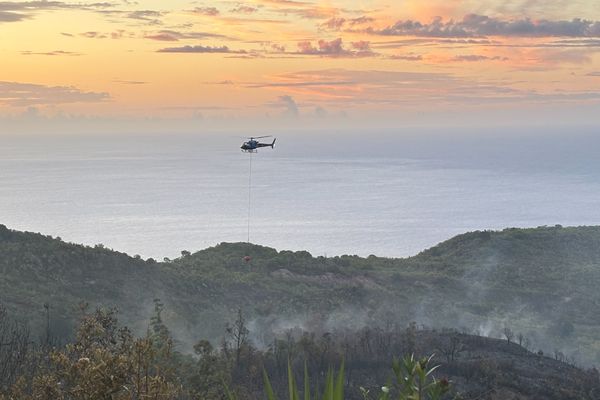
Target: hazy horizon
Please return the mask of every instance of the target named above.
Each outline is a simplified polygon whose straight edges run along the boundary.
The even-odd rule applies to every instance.
[[[333,134],[304,135],[297,132],[279,135],[275,150],[266,149],[254,155],[251,224],[251,242],[280,249],[307,250],[315,255],[370,254],[392,257],[410,256],[464,231],[548,225],[591,225],[600,223],[600,208],[596,207],[600,186],[600,169],[594,155],[599,143],[593,131],[574,133],[546,132],[451,132],[439,130],[411,132],[371,132],[368,136],[356,131]],[[181,250],[195,251],[223,242],[246,242],[249,155],[239,150],[243,135],[204,134],[200,135],[44,136],[5,136],[0,145],[2,223],[13,229],[33,231],[88,245],[100,243],[119,251],[157,258],[178,256]]]

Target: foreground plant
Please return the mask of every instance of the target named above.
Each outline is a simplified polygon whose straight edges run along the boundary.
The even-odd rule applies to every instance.
[[[447,379],[438,380],[432,375],[434,371],[438,369],[440,365],[431,366],[431,362],[434,356],[417,359],[413,355],[402,358],[402,360],[394,359],[392,368],[396,379],[397,386],[394,391],[390,386],[383,386],[377,400],[388,400],[394,398],[400,400],[441,400],[450,389],[450,385]],[[361,391],[365,400],[371,400],[370,391],[361,387]]]
[[[327,374],[325,381],[325,386],[321,397],[315,395],[315,398],[319,398],[323,400],[344,400],[344,364],[343,362],[337,374],[330,368]],[[301,398],[292,369],[290,361],[288,359],[288,388],[289,400],[300,400]],[[265,390],[268,400],[278,400],[274,392],[267,373],[264,369],[263,372]],[[310,387],[310,381],[307,366],[305,362],[304,369],[304,400],[311,400]]]
[[[450,388],[448,379],[436,380],[432,374],[439,366],[430,366],[433,356],[417,359],[412,355],[401,360],[394,360],[392,367],[397,384],[395,388],[388,386],[383,386],[376,400],[388,400],[392,399],[405,400],[441,400]],[[344,384],[345,374],[343,362],[337,374],[330,368],[327,374],[322,395],[315,393],[314,400],[344,400]],[[310,382],[307,365],[304,365],[304,375],[303,396],[301,396],[289,359],[287,370],[288,382],[288,392],[289,400],[311,400]],[[268,400],[278,400],[267,373],[263,368],[264,389]],[[237,396],[225,384],[225,393],[228,400],[237,400]],[[360,389],[365,400],[371,400],[370,391],[362,387]]]
[[[183,389],[167,361],[171,357],[172,343],[168,340],[158,341],[156,335],[150,335],[146,338],[135,338],[128,329],[118,327],[114,310],[98,310],[94,313],[84,316],[75,337],[75,341],[62,348],[51,349],[41,364],[37,366],[29,382],[24,375],[9,389],[4,397],[0,394],[0,400],[122,400],[141,399],[174,400],[180,398]]]
[[[326,376],[324,389],[322,395],[315,393],[314,399],[319,400],[344,400],[344,379],[345,375],[344,368],[344,362],[337,373],[330,368]],[[304,375],[303,396],[301,396],[292,369],[290,360],[288,360],[287,374],[288,376],[288,390],[289,400],[311,400],[310,385],[310,380],[306,363],[304,366]],[[265,392],[268,400],[277,400],[277,399],[266,370],[263,369],[263,375]],[[236,394],[230,390],[228,386],[224,384],[225,392],[227,400],[237,400]]]

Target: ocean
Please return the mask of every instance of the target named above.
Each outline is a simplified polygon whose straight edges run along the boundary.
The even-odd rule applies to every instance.
[[[251,156],[240,151],[242,139],[229,133],[141,135],[0,136],[0,223],[10,228],[58,236],[67,241],[89,245],[98,244],[133,255],[158,259],[178,257],[182,250],[195,251],[224,242],[246,242],[250,215],[250,241],[281,250],[306,250],[316,256],[349,255],[399,257],[411,256],[455,235],[475,230],[552,225],[600,225],[600,170],[595,152],[599,147],[592,132],[576,136],[559,132],[504,135],[500,132],[485,133],[447,134],[441,131],[419,135],[393,132],[380,133],[288,133],[280,135],[274,150],[265,149]],[[252,160],[252,182],[250,214],[248,209],[250,156]]]

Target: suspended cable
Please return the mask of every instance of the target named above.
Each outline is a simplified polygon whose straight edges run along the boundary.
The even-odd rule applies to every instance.
[[[252,184],[252,153],[251,151],[249,155],[250,160],[249,175],[248,196],[248,215],[247,236],[247,243],[250,243],[250,228],[251,214],[251,210],[252,190],[251,192]]]
[[[270,143],[261,143],[255,139],[257,139],[271,136],[262,136],[254,138],[256,137],[249,138],[250,140],[242,144],[241,148],[243,152],[248,153],[250,158],[249,163],[249,170],[248,193],[248,205],[247,228],[247,243],[250,244],[251,217],[252,205],[252,163],[253,153],[257,153],[257,149],[265,147],[270,147],[274,150],[275,139]]]

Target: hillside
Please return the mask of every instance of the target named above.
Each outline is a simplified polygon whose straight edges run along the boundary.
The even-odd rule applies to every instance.
[[[383,329],[373,330],[365,329],[356,334],[333,338],[337,353],[337,359],[344,357],[346,370],[350,378],[347,393],[351,399],[362,399],[357,382],[376,393],[381,382],[389,382],[392,354],[436,354],[433,362],[441,367],[434,373],[438,379],[447,378],[452,384],[452,393],[448,398],[462,399],[497,400],[517,399],[524,400],[568,400],[597,399],[600,392],[600,377],[597,370],[591,369],[586,371],[550,357],[530,352],[515,343],[460,333],[449,330],[419,330],[409,329],[387,331]],[[284,374],[277,383],[283,397],[286,384]],[[305,336],[297,344],[302,354],[307,341]],[[301,370],[303,361],[301,355],[296,362],[297,369]],[[260,398],[262,393],[258,390],[251,398]],[[319,358],[308,349],[310,359]],[[311,363],[312,370],[318,370],[318,363]],[[322,350],[326,347],[316,343],[316,347]]]
[[[98,246],[92,248],[33,233],[16,232],[0,225],[0,302],[39,331],[44,323],[44,303],[50,303],[53,334],[70,332],[81,302],[119,308],[122,322],[141,332],[146,329],[154,298],[160,298],[166,305],[164,316],[183,348],[201,337],[217,338],[222,335],[225,323],[233,318],[236,310],[241,307],[249,318],[255,343],[268,342],[272,334],[296,327],[312,330],[334,330],[342,327],[359,328],[369,325],[416,322],[431,327],[453,327],[465,332],[501,337],[505,328],[524,336],[526,345],[534,350],[556,351],[587,364],[600,363],[600,290],[600,227],[509,229],[498,232],[476,232],[460,235],[412,257],[404,259],[347,256],[327,258],[313,257],[307,252],[279,251],[249,244],[224,244],[164,262],[136,258]],[[253,256],[250,264],[243,261],[245,255]]]

